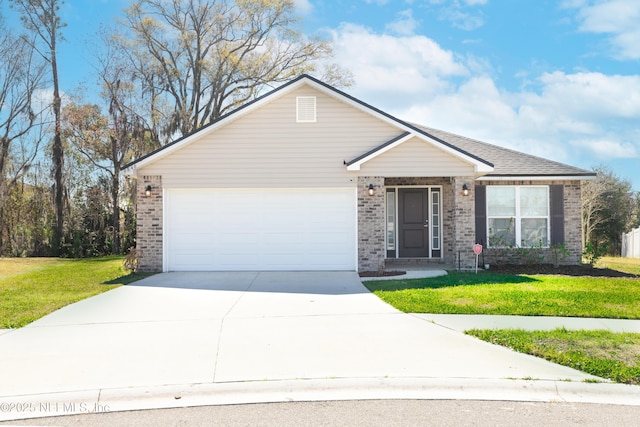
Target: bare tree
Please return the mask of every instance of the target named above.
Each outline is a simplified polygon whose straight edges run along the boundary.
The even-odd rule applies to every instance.
[[[596,248],[600,245],[607,248],[611,254],[620,254],[621,234],[627,232],[632,228],[634,219],[634,211],[636,200],[629,181],[619,178],[610,168],[603,166],[593,168],[597,175],[595,179],[587,181],[583,186],[582,194],[583,214],[583,235],[584,243],[592,243]]]
[[[71,103],[63,109],[63,136],[97,169],[104,173],[109,178],[111,201],[111,211],[113,235],[113,253],[120,253],[121,221],[121,205],[120,201],[121,187],[121,167],[130,161],[136,153],[142,151],[137,147],[149,145],[151,135],[144,119],[136,113],[137,108],[137,88],[127,80],[130,76],[130,71],[120,59],[115,51],[106,46],[105,50],[97,56],[98,65],[97,70],[100,83],[102,87],[102,97],[107,107],[107,114],[103,115],[98,105],[90,104],[83,105]]]
[[[60,119],[61,111],[61,100],[59,88],[57,53],[57,44],[61,37],[60,31],[65,25],[60,19],[58,12],[65,0],[11,0],[20,13],[22,21],[26,29],[30,31],[39,42],[32,45],[50,66],[53,86],[53,99],[52,106],[54,117],[54,135],[52,147],[52,155],[54,186],[54,203],[56,215],[56,221],[53,233],[52,250],[54,255],[60,254],[64,225],[64,198],[63,177],[64,153],[61,135]]]
[[[218,118],[233,109],[259,96],[266,86],[286,81],[302,73],[315,71],[319,61],[331,57],[331,46],[326,42],[316,39],[306,39],[296,27],[298,20],[292,0],[255,1],[214,0],[142,0],[133,4],[127,9],[125,24],[133,35],[120,37],[120,41],[136,69],[139,81],[145,86],[145,93],[151,96],[151,103],[158,107],[164,101],[171,108],[163,113],[156,110],[153,114],[165,115],[159,120],[153,120],[157,125],[164,124],[158,132],[170,138],[176,134],[185,135]],[[333,66],[328,68],[333,84],[345,86],[352,83],[349,72],[340,72]]]
[[[42,82],[43,66],[33,59],[33,51],[29,43],[23,37],[16,37],[4,26],[4,22],[0,17],[0,58],[11,58],[11,60],[0,61],[0,223],[6,211],[11,208],[7,202],[7,196],[10,191],[29,169],[34,159],[37,154],[42,135],[38,133],[38,124],[39,112],[34,111],[34,94]],[[0,252],[3,248],[3,236],[0,232]]]
[[[604,219],[601,214],[604,208],[604,198],[602,197],[606,190],[605,183],[599,179],[595,179],[584,182],[582,186],[581,198],[582,206],[582,248],[586,247],[586,243],[591,241],[591,237],[598,226],[602,223]]]

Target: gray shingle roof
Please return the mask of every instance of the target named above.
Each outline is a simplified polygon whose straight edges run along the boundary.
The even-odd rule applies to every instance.
[[[593,172],[561,163],[516,151],[440,130],[419,125],[411,124],[425,133],[493,164],[495,170],[486,176],[596,176]]]

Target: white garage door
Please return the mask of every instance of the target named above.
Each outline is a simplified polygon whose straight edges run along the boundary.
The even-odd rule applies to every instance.
[[[165,209],[165,270],[174,271],[293,270],[356,270],[356,189],[335,189],[290,189],[176,190],[167,190]]]

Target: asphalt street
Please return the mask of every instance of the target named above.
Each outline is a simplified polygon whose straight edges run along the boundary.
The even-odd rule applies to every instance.
[[[640,406],[535,402],[408,400],[371,400],[365,401],[293,402],[283,403],[199,407],[78,415],[7,422],[0,425],[25,426],[139,426],[252,426],[277,427],[302,426],[428,426],[456,427],[467,426],[547,426],[551,427],[592,426],[638,426],[640,422]]]

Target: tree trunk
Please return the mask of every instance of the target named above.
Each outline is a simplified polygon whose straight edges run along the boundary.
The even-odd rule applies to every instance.
[[[55,121],[55,131],[52,152],[52,157],[54,181],[54,202],[56,221],[53,232],[52,253],[55,256],[60,256],[62,249],[62,243],[64,228],[64,198],[63,177],[64,153],[61,136],[61,99],[59,93],[59,83],[57,66],[55,36],[55,32],[53,32],[51,48],[51,61],[53,84],[53,109]]]
[[[119,165],[114,161],[114,174],[112,178],[112,192],[113,214],[113,254],[120,254],[120,218],[119,195],[119,172],[120,174]]]

